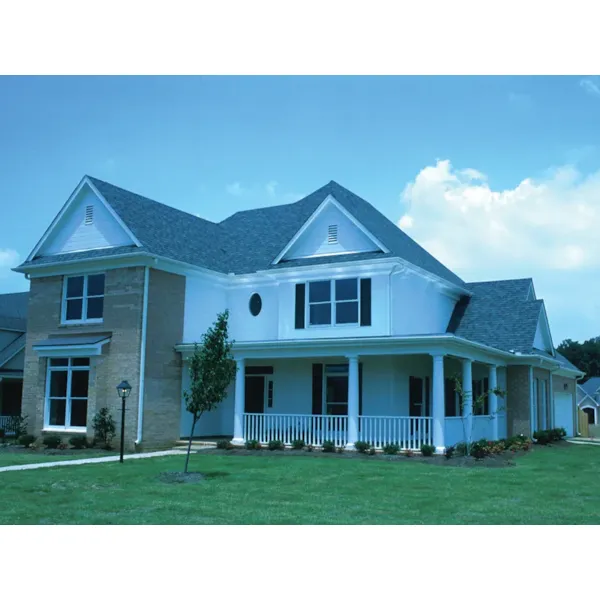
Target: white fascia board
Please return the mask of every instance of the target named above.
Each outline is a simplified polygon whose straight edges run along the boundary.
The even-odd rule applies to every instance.
[[[79,344],[52,346],[33,346],[34,351],[41,357],[59,358],[70,357],[88,357],[101,355],[102,351],[102,346],[110,342],[110,337],[94,344]]]
[[[389,249],[379,240],[337,201],[332,195],[328,195],[301,227],[274,260],[272,264],[278,264],[285,255],[296,242],[327,206],[333,205],[376,245],[385,253],[389,253]]]
[[[98,198],[108,211],[124,230],[136,246],[141,247],[141,243],[137,239],[112,208],[102,195],[85,175],[64,204],[34,248],[28,256],[25,262],[32,260],[43,245],[59,224],[62,218],[74,201],[84,186],[88,186]]]

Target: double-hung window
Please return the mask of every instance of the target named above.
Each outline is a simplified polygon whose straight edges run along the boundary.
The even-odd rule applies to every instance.
[[[65,277],[62,310],[62,323],[88,323],[101,322],[103,318],[105,278],[105,274],[94,274],[92,275],[85,275]]]
[[[48,365],[45,409],[44,428],[51,429],[86,430],[89,383],[90,359],[81,357],[79,358],[50,358]]]
[[[359,324],[359,281],[356,277],[348,279],[343,279],[308,282],[308,322],[310,326],[338,324]]]

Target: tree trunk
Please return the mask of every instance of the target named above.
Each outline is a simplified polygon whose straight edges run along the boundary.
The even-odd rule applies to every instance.
[[[188,473],[188,468],[191,449],[192,440],[195,427],[197,420],[194,416],[193,420],[190,434],[187,452],[185,464],[184,473]]]

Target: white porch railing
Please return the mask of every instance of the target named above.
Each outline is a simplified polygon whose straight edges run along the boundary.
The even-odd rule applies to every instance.
[[[404,417],[382,416],[359,416],[359,440],[370,443],[372,447],[381,448],[388,444],[398,444],[401,449],[419,450],[423,444],[433,444],[433,419],[429,417]]]
[[[321,446],[324,441],[333,441],[337,447],[346,446],[348,435],[347,416],[302,415],[298,414],[284,415],[280,414],[244,413],[244,440],[258,440],[262,445],[274,440],[279,440],[286,444],[290,444],[294,440],[301,439],[308,445]]]
[[[321,446],[325,440],[333,441],[336,446],[345,446],[348,441],[348,416],[331,416],[317,415],[244,413],[244,440],[257,440],[264,445],[273,440],[279,440],[288,445],[294,440],[301,439],[308,445]],[[433,444],[433,418],[426,417],[360,416],[359,421],[358,440],[370,443],[372,447],[381,448],[387,444],[397,444],[403,449],[419,450],[423,444]]]
[[[10,416],[0,416],[0,429],[4,429],[6,435],[13,434],[14,432],[11,427],[11,420],[14,418]]]

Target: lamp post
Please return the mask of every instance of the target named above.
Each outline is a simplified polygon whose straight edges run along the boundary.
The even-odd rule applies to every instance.
[[[121,431],[120,463],[123,463],[124,457],[124,442],[125,420],[125,405],[126,399],[129,395],[131,391],[131,387],[129,383],[124,379],[117,387],[117,391],[119,396],[122,400],[122,408]]]

